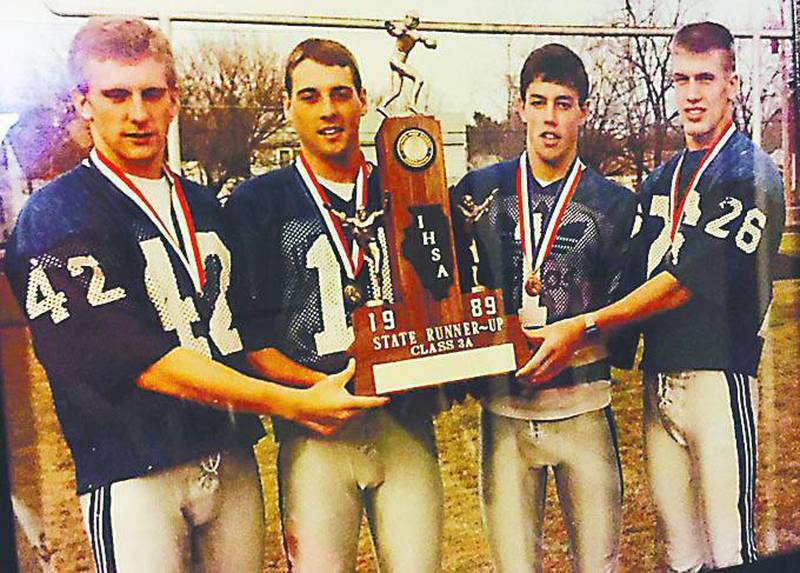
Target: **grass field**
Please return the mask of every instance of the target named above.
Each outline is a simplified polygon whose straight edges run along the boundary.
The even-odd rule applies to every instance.
[[[23,503],[33,517],[28,538],[20,527],[18,534],[23,572],[41,570],[36,562],[46,563],[50,571],[66,572],[91,571],[91,561],[74,494],[73,469],[52,410],[48,385],[38,364],[33,359],[22,328],[8,324],[0,330],[0,349],[6,384],[5,388],[14,496]],[[800,458],[793,453],[800,440],[800,391],[797,384],[800,361],[800,280],[778,281],[769,323],[767,347],[761,370],[761,413],[759,424],[758,541],[762,554],[800,549]],[[479,448],[478,428],[479,408],[474,402],[468,402],[438,417],[436,427],[446,499],[444,571],[466,573],[491,571],[480,519],[477,471]],[[618,424],[625,490],[622,543],[623,571],[653,571],[662,561],[661,547],[655,543],[655,518],[642,466],[640,376],[637,372],[620,372],[614,391],[614,407]],[[257,450],[266,496],[268,530],[265,572],[284,571],[277,512],[274,469],[275,445],[269,437],[260,443]],[[565,531],[553,495],[552,481],[547,510],[545,572],[569,572]],[[375,572],[369,541],[362,530],[358,572]],[[800,247],[796,234],[788,238],[783,247],[796,252]],[[33,544],[46,560],[38,560]]]

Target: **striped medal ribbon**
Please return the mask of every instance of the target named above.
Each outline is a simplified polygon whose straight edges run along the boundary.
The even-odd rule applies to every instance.
[[[707,168],[718,155],[724,146],[736,130],[731,120],[713,142],[702,158],[682,195],[679,194],[680,173],[687,151],[686,149],[681,156],[673,174],[672,179],[669,199],[670,231],[670,239],[674,242],[676,234],[682,220],[688,196],[696,189],[700,179]]]
[[[178,224],[175,233],[182,233],[184,227],[190,245],[193,264],[187,259],[188,255],[181,247],[179,238],[174,234],[161,218],[152,204],[138,186],[120,168],[101,153],[98,149],[94,148],[89,158],[96,156],[99,162],[94,165],[144,212],[170,244],[187,270],[198,293],[202,293],[205,283],[205,274],[199,249],[193,218],[180,181],[165,164],[162,168],[171,183],[170,204],[174,206],[173,192],[181,209],[176,211],[176,218],[180,218],[177,213],[183,218],[183,225]]]
[[[356,278],[364,264],[364,253],[354,236],[349,247],[347,243],[341,221],[330,212],[330,203],[327,193],[311,169],[302,151],[295,162],[295,166],[307,188],[325,225],[330,239],[334,245],[334,249],[349,280],[344,288],[345,294],[351,304],[357,304],[363,299],[363,295],[356,283]],[[362,154],[358,173],[356,177],[355,202],[356,208],[355,212],[366,208],[367,200],[367,166],[365,158]]]
[[[552,250],[563,217],[585,169],[580,159],[576,157],[568,175],[557,194],[554,207],[549,216],[542,235],[538,241],[534,241],[534,234],[532,230],[532,220],[530,210],[530,193],[528,188],[527,161],[527,151],[521,154],[516,174],[516,185],[519,219],[519,232],[523,253],[523,269],[531,271],[526,275],[524,271],[524,292],[532,297],[538,296],[542,290],[541,275],[541,266]]]

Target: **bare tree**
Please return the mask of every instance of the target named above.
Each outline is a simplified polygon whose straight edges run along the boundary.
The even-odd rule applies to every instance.
[[[87,125],[74,111],[67,90],[63,87],[56,92],[41,92],[39,100],[30,102],[27,108],[20,111],[19,119],[8,131],[0,144],[0,245],[5,241],[18,214],[30,194],[62,173],[72,168],[88,154],[91,143]]]
[[[605,38],[590,43],[587,50],[594,64],[593,77],[596,83],[591,100],[592,111],[583,139],[582,155],[606,174],[633,173],[638,186],[651,169],[662,162],[667,151],[677,145],[679,138],[674,122],[677,114],[670,105],[669,94],[671,87],[669,39],[661,37],[637,37],[622,39]],[[623,27],[676,26],[682,12],[679,0],[666,16],[663,5],[654,0],[625,0],[621,12],[611,19],[611,23]]]
[[[250,177],[252,166],[258,161],[258,154],[266,149],[271,138],[287,125],[282,108],[282,81],[277,57],[273,52],[258,45],[206,43],[188,53],[180,62],[181,113],[180,117],[182,153],[184,160],[196,160],[205,174],[208,186],[218,193],[229,180]]]
[[[629,72],[625,75],[626,85],[622,95],[626,98],[625,106],[629,110],[626,143],[630,158],[635,168],[637,185],[652,167],[661,164],[667,146],[669,132],[675,130],[674,121],[678,113],[670,109],[668,95],[671,85],[669,40],[665,38],[636,36],[624,41],[616,55]],[[676,3],[675,8],[666,21],[658,11],[660,4],[654,0],[637,2],[625,0],[620,23],[628,27],[677,26],[682,13],[680,1]]]
[[[525,127],[515,112],[503,121],[497,121],[479,112],[475,112],[473,118],[475,126],[467,126],[468,158],[469,164],[477,168],[488,162],[508,159],[520,153],[524,149],[525,141]]]
[[[624,116],[626,111],[623,105],[623,78],[620,63],[613,57],[608,57],[606,42],[602,44],[596,43],[590,46],[588,59],[592,62],[589,74],[592,84],[592,89],[588,99],[589,112],[587,122],[582,128],[579,140],[580,156],[589,165],[607,175],[617,175],[630,170],[630,163],[625,152],[625,123]]]
[[[604,38],[589,43],[587,50],[592,67],[590,73],[594,85],[589,100],[590,111],[588,121],[582,130],[579,143],[581,158],[606,175],[634,174],[638,185],[653,167],[661,163],[667,151],[680,145],[680,136],[675,125],[677,113],[670,104],[669,94],[671,86],[669,39],[660,37],[634,37],[625,39]],[[676,26],[682,13],[680,0],[671,8],[666,9],[656,0],[625,0],[621,11],[611,18],[611,23],[623,27],[651,27]],[[499,150],[504,157],[510,153],[504,139],[512,129],[512,117],[498,123],[476,113],[474,126],[468,133],[471,163],[474,155]]]
[[[6,143],[12,146],[18,162],[29,185],[33,185],[37,181],[45,182],[72,168],[87,154],[90,144],[88,128],[85,122],[75,114],[67,92],[52,95],[52,100],[23,110],[18,121],[9,131],[6,137]]]
[[[782,107],[782,97],[785,87],[779,57],[775,55],[770,57],[762,47],[761,62],[759,68],[752,72],[758,74],[761,86],[761,92],[757,104],[753,92],[753,85],[751,73],[739,73],[740,80],[739,89],[735,103],[735,118],[738,128],[751,137],[753,133],[753,105],[761,105],[761,128],[763,134],[772,134],[775,141],[763,140],[767,148],[773,148],[780,145],[780,126]],[[773,54],[777,54],[779,46],[774,44]],[[741,69],[745,66],[736,66]]]
[[[30,71],[24,86],[2,103],[18,112],[18,120],[8,131],[0,144],[4,150],[0,152],[0,184],[10,177],[8,156],[13,153],[15,165],[19,172],[14,176],[22,181],[28,194],[41,185],[73,167],[86,156],[91,143],[86,122],[76,113],[71,100],[71,82],[60,61],[62,56],[53,52],[51,62]]]

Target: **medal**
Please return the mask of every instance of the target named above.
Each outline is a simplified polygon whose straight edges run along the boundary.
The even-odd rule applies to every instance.
[[[531,227],[533,222],[530,211],[530,198],[528,186],[528,171],[527,152],[523,152],[520,157],[519,164],[516,175],[516,184],[518,207],[518,229],[523,255],[523,279],[521,303],[518,313],[521,323],[526,327],[541,327],[547,323],[547,307],[539,300],[543,290],[542,271],[544,262],[552,250],[561,222],[582,175],[584,166],[577,156],[568,175],[556,195],[556,201],[543,229],[536,229],[538,236],[535,241]]]
[[[295,163],[297,169],[310,194],[325,225],[328,235],[343,269],[349,280],[343,287],[343,293],[348,304],[359,306],[363,300],[363,295],[360,288],[355,284],[355,280],[363,265],[365,254],[357,239],[357,234],[354,229],[352,243],[348,245],[344,235],[343,222],[331,213],[330,203],[324,188],[320,184],[301,152]],[[355,206],[357,214],[361,211],[366,212],[367,198],[367,164],[362,155],[361,165],[356,178]]]
[[[344,286],[343,291],[348,308],[351,311],[360,306],[363,302],[363,295],[361,290],[358,285],[353,282],[349,282]]]
[[[540,274],[538,270],[536,271],[531,271],[528,275],[525,282],[525,291],[528,296],[533,297],[540,295],[542,291],[543,286]]]
[[[540,295],[543,287],[541,273],[542,265],[551,252],[564,215],[584,171],[584,167],[580,159],[576,157],[575,161],[556,198],[556,202],[544,228],[543,234],[535,242],[531,227],[530,198],[528,184],[527,152],[523,152],[520,158],[516,176],[516,180],[518,207],[518,225],[523,254],[523,260],[524,292],[532,298]],[[535,269],[526,274],[525,269]]]

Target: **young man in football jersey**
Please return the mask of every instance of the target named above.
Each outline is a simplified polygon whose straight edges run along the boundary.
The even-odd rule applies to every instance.
[[[732,34],[720,24],[702,22],[681,27],[672,40],[672,77],[687,148],[652,173],[642,187],[638,261],[643,284],[617,303],[546,327],[534,333],[533,340],[542,345],[519,374],[536,382],[552,378],[596,329],[603,334],[637,322],[644,332],[644,421],[647,468],[671,571],[698,571],[701,567],[718,568],[755,560],[754,502],[756,459],[757,370],[762,343],[759,333],[771,296],[770,264],[777,253],[785,217],[781,178],[767,155],[733,126],[733,104],[738,88]]]
[[[273,354],[253,357],[272,378],[311,385],[347,364],[346,352],[354,340],[351,312],[360,301],[393,299],[383,225],[374,227],[374,241],[365,248],[353,234],[354,226],[343,224],[339,215],[369,220],[383,210],[376,172],[365,161],[359,142],[359,124],[368,104],[356,61],[344,46],[331,40],[311,39],[301,42],[288,56],[285,73],[285,111],[300,139],[300,154],[294,164],[243,183],[232,195],[225,209],[241,240],[240,254],[247,259],[247,292],[242,297],[245,335],[261,345],[274,346]],[[439,571],[442,527],[442,492],[427,392],[418,392],[393,399],[391,404],[352,421],[333,438],[319,438],[296,424],[277,422],[274,427],[279,444],[278,465],[281,516],[286,553],[293,572],[347,572],[355,569],[360,521],[365,510],[381,571],[428,572]]]
[[[481,203],[493,196],[485,213],[472,226],[478,255],[476,280],[489,288],[502,288],[507,313],[518,313],[524,328],[531,328],[600,307],[619,296],[621,274],[626,262],[627,245],[635,212],[635,196],[583,164],[578,154],[578,133],[588,114],[589,81],[581,58],[561,44],[548,44],[531,52],[521,69],[519,113],[526,126],[526,148],[520,157],[468,173],[454,190],[454,204]],[[541,571],[543,525],[548,471],[552,471],[570,539],[573,570],[585,572],[615,571],[618,567],[622,485],[611,401],[609,360],[607,347],[600,339],[570,363],[570,367],[547,385],[534,386],[509,376],[491,381],[483,401],[481,488],[485,523],[495,567],[499,571]],[[472,237],[458,236],[462,277],[469,282],[473,274],[466,247]]]
[[[168,127],[179,108],[173,57],[166,37],[138,19],[91,19],[75,36],[68,55],[76,109],[89,124],[94,146],[87,160],[36,193],[23,209],[8,245],[6,268],[11,285],[29,320],[35,350],[48,375],[59,420],[75,462],[78,494],[98,571],[142,572],[213,571],[262,571],[263,505],[258,473],[251,446],[264,432],[257,416],[236,411],[280,415],[329,434],[362,407],[382,405],[384,401],[355,398],[343,389],[353,369],[331,376],[309,390],[299,390],[243,375],[232,368],[245,353],[229,304],[231,258],[219,208],[211,192],[172,173],[163,162]]]

